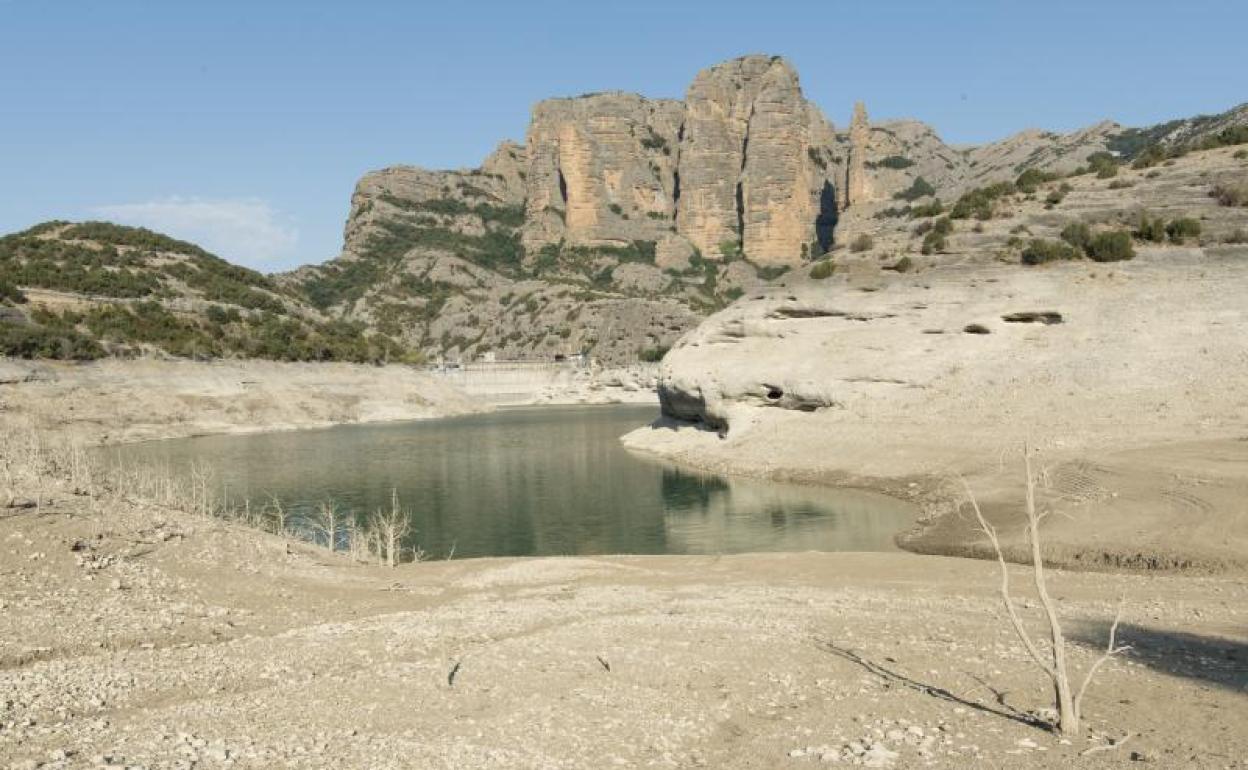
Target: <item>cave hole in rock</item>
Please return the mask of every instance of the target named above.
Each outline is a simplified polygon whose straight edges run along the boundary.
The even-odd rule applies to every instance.
[[[1003,321],[1010,323],[1040,323],[1044,325],[1051,325],[1060,324],[1064,322],[1063,316],[1058,312],[1052,311],[1028,311],[1011,313],[1002,316]]]
[[[763,384],[766,391],[766,398],[771,401],[779,401],[784,395],[783,389],[777,386]]]
[[[988,328],[981,324],[970,324],[964,327],[963,331],[968,334],[985,335],[992,333]]]
[[[780,306],[768,313],[767,318],[772,319],[797,319],[839,317],[847,317],[847,312],[808,306]]]

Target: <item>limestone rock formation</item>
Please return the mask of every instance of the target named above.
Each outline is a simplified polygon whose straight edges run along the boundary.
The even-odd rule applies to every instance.
[[[526,142],[528,149],[526,222],[523,239],[526,249],[534,251],[561,241],[574,246],[624,246],[636,240],[655,241],[671,230],[675,212],[675,181],[676,151],[683,108],[677,101],[651,100],[632,94],[612,93],[543,101],[535,107]]]
[[[822,206],[831,208],[832,177],[828,173],[833,130],[817,109],[803,98],[796,72],[780,57],[748,56],[700,72],[688,91],[680,149],[677,227],[708,259],[742,253],[759,264],[797,264],[817,240]]]
[[[849,134],[850,148],[847,178],[843,200],[844,207],[854,204],[868,203],[872,200],[871,186],[866,170],[866,159],[870,152],[871,133],[865,107],[862,102],[856,102]]]

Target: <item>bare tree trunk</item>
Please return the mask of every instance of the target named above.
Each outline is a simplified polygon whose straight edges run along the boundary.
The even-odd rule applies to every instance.
[[[324,535],[326,539],[326,545],[331,553],[336,552],[337,536],[340,524],[338,511],[332,499],[319,504],[317,527]]]
[[[1052,655],[1051,676],[1053,680],[1061,734],[1069,736],[1078,734],[1080,719],[1075,707],[1070,685],[1066,659],[1066,643],[1055,605],[1048,591],[1041,550],[1039,527],[1041,517],[1037,512],[1035,500],[1035,480],[1031,464],[1030,448],[1024,445],[1024,464],[1026,476],[1026,510],[1028,521],[1028,539],[1030,543],[1035,587],[1045,614],[1050,631]]]
[[[965,480],[961,481],[966,496],[975,514],[980,530],[988,537],[998,561],[1001,577],[1000,592],[1010,623],[1029,655],[1051,680],[1058,717],[1057,728],[1063,736],[1074,736],[1080,733],[1082,698],[1096,671],[1107,659],[1129,647],[1116,647],[1116,634],[1122,610],[1121,600],[1104,654],[1090,666],[1077,695],[1072,691],[1067,658],[1067,645],[1055,602],[1048,591],[1043,559],[1039,527],[1044,515],[1036,510],[1035,477],[1032,468],[1030,447],[1024,444],[1024,465],[1026,476],[1026,533],[1032,561],[1033,581],[1050,631],[1050,648],[1043,652],[1031,637],[1018,614],[1010,593],[1009,571],[996,529],[985,518],[971,489]]]
[[[380,549],[386,565],[393,568],[402,560],[402,540],[410,532],[410,522],[407,512],[400,507],[397,490],[392,488],[391,507],[388,512],[379,510],[375,512],[373,519],[380,543]]]

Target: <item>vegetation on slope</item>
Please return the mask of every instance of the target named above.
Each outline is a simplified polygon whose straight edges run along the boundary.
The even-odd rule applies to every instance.
[[[389,336],[369,333],[362,324],[325,319],[261,273],[229,263],[195,245],[147,230],[100,222],[81,223],[49,222],[0,239],[0,300],[23,309],[0,316],[0,354],[28,358],[90,359],[110,355],[135,355],[150,350],[199,359],[237,357],[293,361],[339,361],[372,362],[415,359],[412,353]],[[26,302],[32,290],[48,290],[66,295],[62,303]]]

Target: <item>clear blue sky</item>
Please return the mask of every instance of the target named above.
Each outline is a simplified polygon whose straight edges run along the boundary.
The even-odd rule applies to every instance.
[[[12,231],[49,218],[106,218],[144,224],[197,240],[228,258],[267,270],[323,260],[336,255],[354,181],[367,170],[398,163],[443,167],[474,166],[502,138],[522,139],[531,105],[544,97],[614,89],[679,99],[698,68],[745,53],[782,54],[797,65],[806,92],[837,125],[846,123],[854,99],[865,99],[873,117],[916,117],[931,123],[947,141],[966,144],[996,139],[1029,126],[1065,131],[1108,117],[1132,126],[1227,108],[1248,99],[1248,4],[1242,0],[1031,2],[836,2],[625,0],[614,2],[365,2],[190,0],[0,0],[0,232]]]

